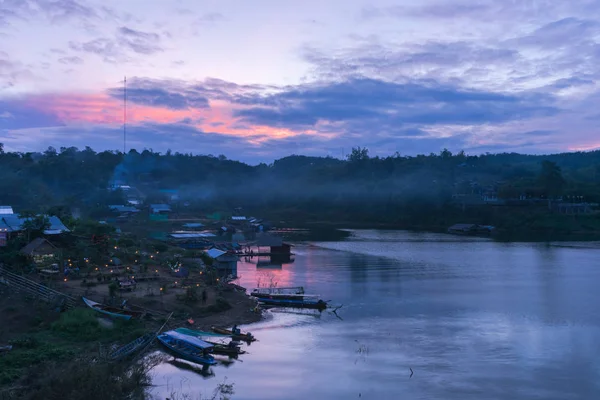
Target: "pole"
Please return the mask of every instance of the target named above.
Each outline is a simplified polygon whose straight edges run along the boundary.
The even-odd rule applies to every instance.
[[[126,118],[127,102],[126,79],[126,75],[124,78],[124,101],[123,122],[123,126],[124,142],[123,153],[126,154]]]

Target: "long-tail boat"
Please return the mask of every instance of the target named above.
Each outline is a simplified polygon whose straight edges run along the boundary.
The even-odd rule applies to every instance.
[[[210,355],[213,346],[199,339],[180,334],[175,331],[168,331],[158,336],[157,339],[168,349],[182,358],[199,364],[210,365],[216,364],[215,358]]]
[[[108,355],[108,357],[111,361],[115,361],[120,360],[134,353],[138,350],[144,347],[150,343],[157,336],[154,334],[146,334],[119,348]]]
[[[118,318],[128,320],[132,318],[141,318],[145,312],[141,311],[136,311],[118,308],[119,307],[114,307],[95,302],[84,297],[82,299],[87,306],[96,311],[114,318]]]
[[[241,333],[241,332],[238,334],[229,329],[220,328],[212,326],[211,328],[214,332],[222,334],[231,336],[232,338],[236,340],[240,340],[248,342],[252,342],[256,341],[256,338],[249,332],[245,333]]]

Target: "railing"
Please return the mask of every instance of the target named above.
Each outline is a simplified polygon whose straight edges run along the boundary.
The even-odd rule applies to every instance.
[[[76,306],[77,300],[70,296],[52,289],[46,286],[8,271],[4,268],[0,267],[0,283],[4,284],[18,291],[29,294],[49,303],[56,304],[62,302],[64,307],[68,309]]]

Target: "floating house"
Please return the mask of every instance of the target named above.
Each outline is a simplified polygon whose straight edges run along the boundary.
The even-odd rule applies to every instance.
[[[293,245],[283,242],[283,238],[275,236],[266,234],[259,234],[256,237],[255,247],[256,246],[259,254],[284,255],[291,255],[291,249]]]

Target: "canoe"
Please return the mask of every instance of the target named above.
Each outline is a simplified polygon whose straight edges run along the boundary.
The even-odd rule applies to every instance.
[[[246,333],[237,334],[233,334],[232,330],[230,330],[222,328],[218,328],[213,326],[211,328],[214,332],[222,334],[231,336],[233,339],[238,340],[242,340],[247,342],[251,342],[256,341],[256,340],[250,332]]]
[[[149,344],[155,338],[155,334],[146,334],[123,346],[111,353],[108,357],[109,359],[114,361],[122,359],[130,355]]]
[[[94,310],[106,315],[110,316],[114,318],[118,318],[128,320],[132,318],[140,318],[144,313],[140,311],[133,311],[105,305],[100,303],[95,302],[84,297],[82,297],[85,304]]]
[[[215,359],[208,353],[212,346],[205,342],[199,340],[197,341],[203,343],[190,344],[190,341],[181,339],[175,330],[158,335],[157,339],[168,349],[182,358],[195,363],[207,365],[212,365],[216,364]]]

